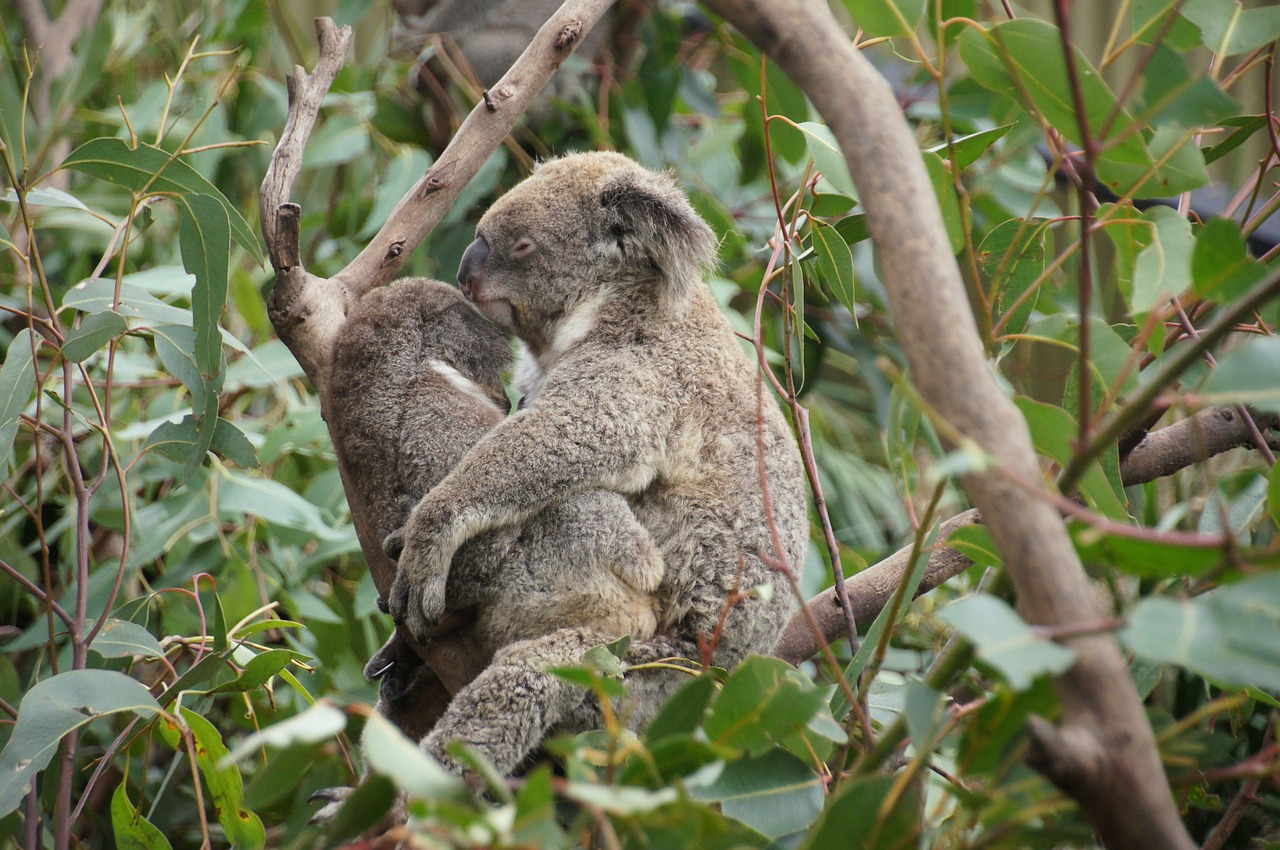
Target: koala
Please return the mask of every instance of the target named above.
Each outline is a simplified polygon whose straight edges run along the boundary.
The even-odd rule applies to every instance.
[[[480,317],[455,289],[436,280],[404,279],[365,295],[352,309],[334,346],[326,413],[346,488],[372,516],[363,525],[372,544],[402,527],[412,507],[463,458],[468,450],[508,414],[508,401],[501,377],[512,359],[507,334]],[[420,676],[436,675],[450,694],[457,694],[484,668],[499,648],[573,624],[614,636],[650,637],[657,627],[655,592],[664,571],[658,550],[621,495],[601,490],[587,490],[548,506],[519,525],[500,526],[472,539],[457,551],[447,591],[451,616],[423,637],[425,666],[405,639],[395,635],[370,661],[365,674],[380,681],[380,710],[409,733],[424,734],[434,718],[413,716],[401,709]]]
[[[703,272],[714,260],[717,240],[673,180],[614,153],[584,153],[547,161],[485,212],[458,269],[461,292],[477,311],[524,346],[516,382],[524,394],[520,410],[491,428],[414,507],[401,537],[387,543],[399,566],[387,601],[390,613],[418,639],[427,639],[451,605],[458,551],[497,529],[520,525],[558,504],[601,489],[622,495],[657,545],[663,564],[654,634],[632,640],[625,658],[631,703],[624,710],[633,728],[644,724],[686,678],[651,662],[670,657],[700,658],[703,645],[713,645],[710,662],[730,668],[752,652],[769,652],[797,605],[790,592],[748,592],[776,581],[772,562],[803,563],[808,537],[806,487],[797,445],[787,421],[704,283]],[[545,672],[549,666],[579,663],[586,650],[611,638],[596,627],[569,621],[558,630],[498,649],[489,666],[460,694],[421,745],[433,756],[457,770],[444,748],[454,737],[468,741],[505,773],[514,771],[549,731],[598,728],[602,710],[584,691]]]

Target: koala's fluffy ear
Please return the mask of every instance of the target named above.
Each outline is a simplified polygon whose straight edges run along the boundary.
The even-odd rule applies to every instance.
[[[694,210],[681,189],[667,175],[638,170],[616,175],[602,187],[599,199],[607,236],[624,261],[646,258],[657,269],[662,279],[661,303],[666,308],[680,311],[689,304],[705,270],[714,264],[718,243],[711,228]]]

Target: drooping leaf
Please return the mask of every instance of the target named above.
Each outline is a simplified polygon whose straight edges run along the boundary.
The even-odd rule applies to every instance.
[[[122,781],[113,793],[111,805],[111,815],[113,831],[117,850],[171,850],[171,845],[163,833],[145,818],[140,811],[129,801],[126,791],[127,782]]]
[[[980,657],[997,669],[1015,690],[1024,690],[1030,686],[1034,678],[1040,675],[1061,673],[1075,662],[1074,651],[1036,636],[1028,625],[1002,600],[986,594],[975,594],[952,603],[941,610],[939,615],[976,647]]]
[[[219,732],[206,718],[183,706],[180,711],[183,720],[194,739],[196,762],[204,784],[206,801],[212,804],[220,824],[233,845],[246,850],[259,850],[265,846],[265,829],[259,817],[244,805],[244,787],[238,765],[232,760]],[[179,729],[166,720],[159,725],[162,736],[177,752],[186,752]]]
[[[825,281],[827,291],[835,297],[850,313],[856,317],[854,301],[854,271],[852,253],[837,229],[818,219],[814,219],[811,232],[816,264],[821,278]]]
[[[144,451],[153,449],[162,455],[177,462],[185,462],[199,441],[195,417],[187,416],[178,422],[165,422],[156,427],[148,437],[143,446]],[[235,425],[227,420],[218,418],[212,441],[208,449],[244,468],[256,468],[258,464],[255,447]]]
[[[951,165],[946,162],[937,154],[925,152],[922,155],[943,214],[943,218],[952,251],[957,252],[965,245],[965,237],[963,223]]]
[[[16,436],[21,413],[32,398],[36,388],[36,377],[33,356],[37,338],[31,329],[23,329],[15,335],[8,348],[4,362],[0,369],[0,470],[7,478],[7,462]]]
[[[824,125],[812,122],[803,122],[798,125],[803,132],[809,155],[822,175],[837,191],[854,200],[858,199],[857,191],[849,172],[844,156],[832,132]]]
[[[0,757],[0,818],[15,810],[29,791],[32,777],[47,766],[65,735],[99,717],[109,714],[127,712],[144,715],[159,713],[161,707],[141,683],[119,672],[99,669],[71,670],[45,679],[28,690],[20,705],[17,721],[9,741]]]
[[[225,209],[214,199],[205,195],[189,195],[180,201],[180,244],[184,268],[196,277],[191,296],[195,341],[194,352],[196,363],[208,381],[212,381],[222,371],[222,346],[219,325],[227,298],[230,231]]]

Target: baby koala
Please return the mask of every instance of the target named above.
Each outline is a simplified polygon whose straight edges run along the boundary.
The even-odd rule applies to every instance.
[[[507,336],[477,314],[456,289],[438,281],[408,278],[368,293],[351,311],[335,344],[326,413],[345,486],[373,511],[367,542],[374,545],[404,525],[414,505],[508,414],[509,405],[501,379],[512,358]],[[613,637],[651,638],[657,625],[655,593],[665,573],[659,550],[622,495],[595,489],[569,496],[516,523],[491,529],[460,548],[453,560],[446,589],[447,615],[429,636],[425,649],[428,665],[454,695],[486,667],[496,651],[517,642],[540,637],[570,625]],[[366,668],[367,676],[382,678],[380,691],[384,705],[412,683],[403,677],[418,667],[404,641],[394,635]],[[422,731],[402,722],[411,735]]]

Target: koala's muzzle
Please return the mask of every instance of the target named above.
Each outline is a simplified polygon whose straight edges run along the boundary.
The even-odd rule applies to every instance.
[[[484,275],[483,264],[490,252],[490,245],[481,235],[475,239],[466,250],[461,260],[458,272],[458,280],[461,291],[468,300],[473,300],[475,290],[483,281]]]

